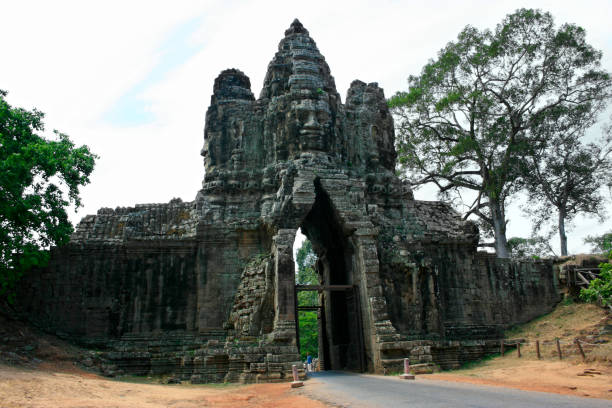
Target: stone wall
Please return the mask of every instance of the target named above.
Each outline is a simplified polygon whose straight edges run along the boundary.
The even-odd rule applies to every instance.
[[[196,300],[196,262],[197,246],[195,242],[182,242],[178,246],[175,241],[166,242],[151,241],[132,243],[120,246],[102,243],[82,245],[70,244],[60,250],[53,249],[51,262],[48,268],[32,272],[27,279],[28,285],[21,288],[19,293],[21,305],[34,321],[41,326],[79,340],[100,344],[124,334],[158,331],[193,330],[197,327],[195,312]]]
[[[394,267],[381,268],[386,299],[394,326],[407,336],[413,338],[449,339],[455,340],[475,338],[499,338],[504,328],[535,318],[543,312],[542,304],[554,305],[558,299],[558,288],[554,280],[551,261],[514,262],[483,253],[474,254],[469,247],[439,245],[424,248],[422,258],[416,254],[405,268]]]

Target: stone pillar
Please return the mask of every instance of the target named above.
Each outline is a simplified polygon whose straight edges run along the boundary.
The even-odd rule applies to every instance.
[[[362,310],[364,325],[365,348],[373,366],[367,368],[379,373],[383,373],[387,364],[391,361],[383,353],[383,347],[394,348],[392,344],[400,340],[400,335],[390,321],[380,279],[378,255],[376,244],[376,232],[373,228],[364,226],[355,231],[359,252],[359,261],[363,284],[362,294],[363,298]]]
[[[299,380],[297,367],[295,364],[291,366],[293,367],[292,368],[293,381],[291,384],[291,388],[297,388],[303,386],[303,382]]]
[[[317,312],[318,339],[318,366],[320,371],[324,371],[326,366],[324,338],[325,334],[324,332],[326,328],[324,324],[324,310],[320,309]],[[321,305],[322,297],[323,296],[319,295],[319,301]]]
[[[274,262],[275,284],[276,289],[275,296],[275,315],[273,335],[273,340],[277,342],[283,342],[292,344],[296,344],[296,330],[295,321],[296,317],[295,300],[295,266],[292,254],[296,231],[295,229],[280,229],[273,239],[272,253],[274,257]]]
[[[408,358],[404,358],[404,373],[398,377],[402,378],[400,379],[410,380],[414,380],[415,378],[415,376],[410,373],[410,363]]]

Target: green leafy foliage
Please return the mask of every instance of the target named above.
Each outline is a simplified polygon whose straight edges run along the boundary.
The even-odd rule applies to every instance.
[[[612,243],[612,231],[611,231],[598,236],[594,236],[588,235],[584,240],[585,243],[592,245],[591,250],[595,253],[606,253],[606,247],[608,243]]]
[[[600,272],[598,278],[591,281],[588,288],[581,289],[580,298],[587,302],[600,302],[602,306],[612,306],[612,237],[608,236],[607,239],[604,239],[603,246],[606,251],[608,251],[609,262],[599,264]]]
[[[69,205],[80,206],[79,187],[88,183],[96,157],[86,146],[75,147],[67,135],[55,131],[52,141],[38,134],[44,131],[43,113],[35,109],[31,111],[10,106],[5,99],[7,92],[0,90],[0,297],[6,297],[10,301],[14,300],[14,286],[23,273],[33,266],[44,266],[49,258],[47,248],[53,245],[61,245],[67,242],[72,231],[72,226],[65,211]]]
[[[530,258],[537,259],[548,256],[554,255],[547,238],[538,236],[527,238],[515,237],[508,239],[508,247],[512,258]]]
[[[309,240],[305,240],[300,248],[298,249],[296,257],[297,268],[296,279],[296,284],[301,285],[319,285],[319,280],[315,268],[315,264],[317,259],[316,255]],[[314,291],[302,291],[298,293],[298,305],[303,306],[311,306],[318,305],[318,294]]]
[[[318,320],[316,311],[300,311],[298,315],[299,321],[300,350],[301,358],[305,361],[307,353],[314,357],[318,356]],[[317,258],[315,253],[309,240],[305,240],[297,252],[296,259],[297,266],[296,279],[296,284],[305,285],[319,285],[319,279],[316,272],[315,265]],[[298,306],[315,306],[319,304],[318,292],[314,291],[300,291],[298,294]]]
[[[317,312],[313,311],[299,311],[300,352],[301,360],[306,360],[307,354],[308,352],[314,358],[318,356],[318,323]]]
[[[550,133],[541,131],[555,123],[568,123],[581,112],[599,112],[605,105],[612,83],[609,73],[600,68],[601,53],[586,43],[584,29],[567,23],[556,29],[551,14],[537,10],[521,9],[509,15],[493,30],[479,30],[471,26],[465,27],[455,42],[449,42],[422,70],[420,76],[409,76],[409,91],[396,93],[388,102],[397,120],[397,148],[400,165],[415,186],[433,182],[438,188],[441,197],[465,205],[465,218],[476,217],[488,225],[494,234],[496,252],[499,257],[508,257],[506,234],[506,202],[520,189],[522,163],[533,151],[548,146]]]
[[[523,209],[533,220],[534,232],[539,231],[543,225],[552,224],[552,232],[559,232],[561,255],[568,255],[566,231],[577,214],[585,214],[597,217],[602,223],[605,218],[605,201],[603,195],[604,186],[612,187],[612,133],[609,126],[600,140],[587,143],[583,142],[586,130],[595,123],[598,109],[593,109],[589,106],[585,106],[581,109],[559,109],[537,125],[536,130],[549,139],[549,143],[531,151],[522,164],[523,169],[522,178],[528,194],[528,204]]]

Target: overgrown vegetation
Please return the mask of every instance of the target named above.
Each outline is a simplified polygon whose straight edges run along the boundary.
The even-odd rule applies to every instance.
[[[612,306],[612,239],[607,233],[602,243],[602,248],[607,251],[608,258],[608,262],[599,264],[600,272],[599,277],[591,281],[588,288],[581,289],[580,298],[588,302],[592,302],[601,303],[602,306]]]
[[[35,109],[31,111],[11,106],[5,99],[7,92],[0,90],[0,300],[4,298],[10,302],[14,300],[14,287],[21,276],[31,267],[46,265],[49,257],[48,248],[53,245],[61,245],[67,242],[73,229],[66,212],[69,205],[80,206],[79,188],[89,183],[89,176],[93,170],[96,157],[87,146],[76,147],[67,135],[54,130],[54,139],[48,139],[40,135],[44,130],[43,113]]]

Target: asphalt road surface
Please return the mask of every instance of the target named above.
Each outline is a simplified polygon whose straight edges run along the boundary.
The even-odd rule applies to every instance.
[[[499,407],[536,408],[548,407],[563,408],[612,407],[612,401],[599,399],[584,398],[548,393],[525,391],[507,388],[432,380],[401,380],[396,377],[384,377],[327,371],[309,374],[310,378],[300,390],[305,395],[335,406],[356,408],[367,407],[405,407],[418,408],[422,407],[433,408],[443,407],[464,408],[495,408]]]

